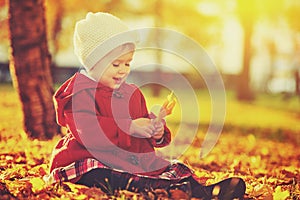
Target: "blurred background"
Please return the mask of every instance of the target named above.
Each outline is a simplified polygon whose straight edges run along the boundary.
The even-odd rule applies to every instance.
[[[59,2],[52,0],[45,0],[45,8],[47,39],[48,46],[51,56],[51,70],[55,88],[78,70],[80,64],[74,54],[72,41],[75,22],[84,18],[87,12],[109,12],[119,17],[132,29],[138,28],[161,27],[174,30],[187,36],[192,40],[197,42],[204,49],[215,64],[223,79],[227,97],[227,109],[225,127],[224,131],[229,130],[233,127],[240,127],[239,132],[256,133],[270,133],[280,140],[288,135],[293,135],[291,140],[298,143],[300,139],[299,133],[300,105],[300,25],[298,21],[300,14],[300,0],[294,0],[191,0],[184,1],[174,0],[151,0],[147,1],[135,0],[104,0],[100,1],[82,0],[66,0]],[[195,73],[195,68],[171,56],[163,54],[155,54],[156,58],[148,55],[152,53],[142,52],[141,60],[134,61],[138,64],[146,59],[159,59],[162,63],[166,60],[166,64],[174,66],[180,75],[184,75],[197,92],[201,109],[201,124],[208,125],[210,121],[211,101],[205,85],[200,75]],[[8,85],[12,82],[11,74],[9,71],[10,51],[9,26],[9,10],[8,1],[0,0],[0,83]],[[171,71],[163,71],[156,67],[134,69],[131,76],[135,82],[144,79],[148,76],[157,77],[176,82],[177,78]],[[150,89],[144,88],[149,97],[149,105],[160,103],[169,91],[165,91],[155,85],[151,85]],[[183,52],[190,52],[189,46],[174,40],[174,44],[179,44]],[[175,112],[174,123],[180,122],[180,110]],[[10,89],[2,86],[2,91]],[[159,97],[160,92],[165,92]]]
[[[241,0],[190,0],[186,1],[170,0],[151,0],[147,1],[121,0],[105,0],[101,1],[79,0],[65,0],[59,3],[53,0],[46,0],[46,14],[49,49],[52,55],[53,71],[57,68],[67,75],[62,77],[54,77],[55,82],[61,82],[67,78],[68,74],[77,69],[80,65],[73,52],[72,39],[75,22],[80,19],[84,18],[88,11],[95,12],[100,11],[109,12],[121,18],[132,28],[157,27],[169,28],[185,34],[198,42],[204,48],[215,63],[223,77],[227,88],[236,89],[239,81],[245,81],[249,83],[249,90],[254,92],[283,93],[294,95],[300,94],[299,84],[300,58],[300,26],[298,22],[300,10],[300,0],[266,0],[262,1],[254,0],[249,1]],[[8,7],[6,0],[0,0],[0,82],[7,82],[11,81],[8,69],[9,56]],[[188,74],[189,70],[181,70]],[[248,95],[250,99],[254,96]],[[240,74],[243,78],[239,79]]]

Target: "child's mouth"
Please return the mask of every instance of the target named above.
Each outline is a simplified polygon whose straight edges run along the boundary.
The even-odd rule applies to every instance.
[[[122,82],[123,78],[121,78],[113,77],[113,81],[114,80],[116,84],[120,84]]]

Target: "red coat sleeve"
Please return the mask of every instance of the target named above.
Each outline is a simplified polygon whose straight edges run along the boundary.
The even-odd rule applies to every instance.
[[[151,144],[152,142],[153,147],[159,148],[167,146],[171,141],[171,135],[170,131],[166,126],[165,124],[164,129],[164,134],[162,140],[162,142],[158,143],[155,139],[151,139]]]

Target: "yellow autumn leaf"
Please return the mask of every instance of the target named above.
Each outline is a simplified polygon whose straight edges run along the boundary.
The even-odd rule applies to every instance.
[[[88,198],[87,195],[83,194],[79,194],[81,195],[76,196],[76,200],[84,200]]]
[[[36,177],[31,179],[30,178],[30,182],[32,185],[32,191],[35,193],[40,191],[44,189],[45,185],[45,183],[42,178]]]
[[[256,185],[253,189],[252,195],[256,196],[260,196],[262,195],[267,196],[268,194],[272,194],[272,192],[270,186],[269,186],[265,184],[258,184],[260,185]]]
[[[289,191],[286,190],[284,191],[283,192],[281,186],[277,186],[275,189],[275,192],[273,194],[273,199],[276,200],[283,200],[287,199],[290,195]]]

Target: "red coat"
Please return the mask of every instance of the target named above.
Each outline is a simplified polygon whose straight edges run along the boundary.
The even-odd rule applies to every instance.
[[[171,135],[169,129],[165,126],[164,140],[161,144],[157,144],[153,138],[148,139],[136,137],[129,135],[129,129],[132,119],[149,116],[144,97],[140,90],[134,85],[125,83],[116,91],[102,85],[77,72],[76,74],[64,83],[56,92],[54,98],[58,124],[68,128],[68,134],[60,140],[53,151],[50,167],[50,172],[55,168],[67,166],[75,161],[87,158],[95,158],[104,164],[116,169],[127,171],[133,173],[156,175],[162,172],[169,163],[155,155],[154,147],[162,147],[168,145],[171,139]]]

